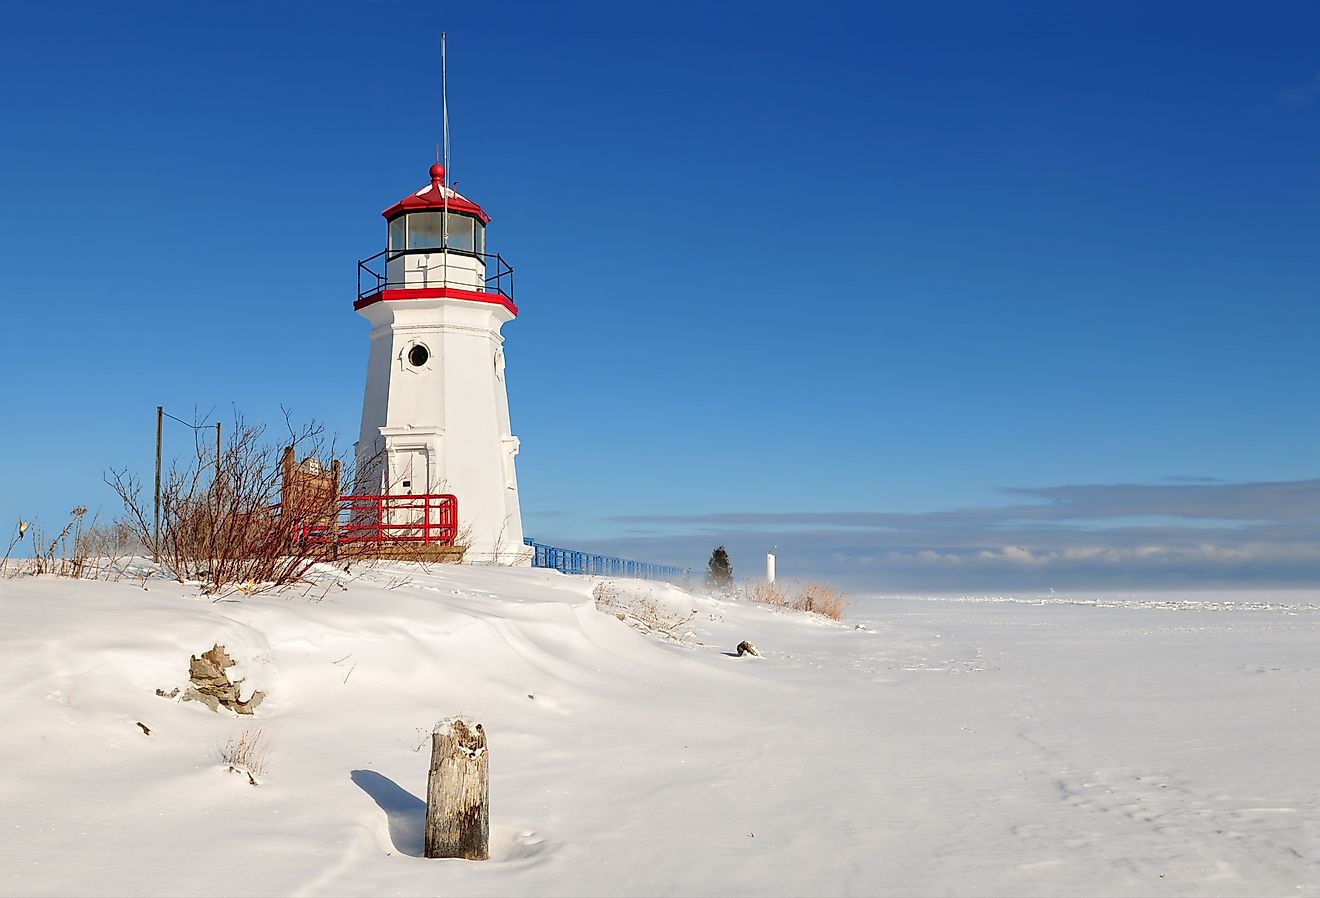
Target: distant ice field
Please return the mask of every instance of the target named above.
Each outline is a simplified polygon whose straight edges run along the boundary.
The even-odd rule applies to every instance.
[[[971,593],[925,594],[864,594],[853,598],[854,610],[867,610],[894,601],[913,601],[1022,604],[1027,605],[1071,605],[1101,607],[1143,608],[1165,610],[1229,610],[1274,611],[1289,613],[1320,611],[1320,590],[1202,590],[1132,592],[1006,593],[975,594]]]

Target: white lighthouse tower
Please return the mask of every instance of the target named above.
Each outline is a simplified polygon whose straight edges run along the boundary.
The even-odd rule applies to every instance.
[[[445,167],[438,163],[430,167],[430,183],[383,212],[387,225],[387,249],[359,264],[359,296],[354,308],[371,323],[370,347],[357,456],[359,464],[358,492],[396,496],[450,494],[457,498],[458,542],[465,545],[467,561],[530,564],[523,538],[515,465],[520,441],[511,433],[501,327],[516,317],[511,269],[499,255],[485,253],[485,230],[490,218],[480,207],[445,184]],[[407,505],[389,514],[408,514]]]

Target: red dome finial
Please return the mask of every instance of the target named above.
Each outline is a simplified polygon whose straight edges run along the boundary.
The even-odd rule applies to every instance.
[[[431,180],[433,185],[437,186],[443,182],[445,174],[445,169],[443,165],[437,162],[431,166],[429,171]]]

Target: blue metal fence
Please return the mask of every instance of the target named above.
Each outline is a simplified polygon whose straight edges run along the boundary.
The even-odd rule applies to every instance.
[[[682,581],[687,575],[687,570],[679,566],[655,564],[567,549],[536,543],[532,537],[526,537],[523,542],[534,549],[532,567],[550,568],[571,574],[592,574],[672,581]]]

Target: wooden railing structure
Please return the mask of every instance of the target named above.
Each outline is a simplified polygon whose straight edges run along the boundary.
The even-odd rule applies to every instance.
[[[377,494],[339,495],[340,467],[338,460],[327,467],[312,457],[296,463],[293,446],[284,449],[280,503],[271,510],[284,517],[293,542],[351,546],[369,553],[403,557],[452,546],[461,558],[461,547],[456,546],[458,535],[457,498],[450,494]]]

